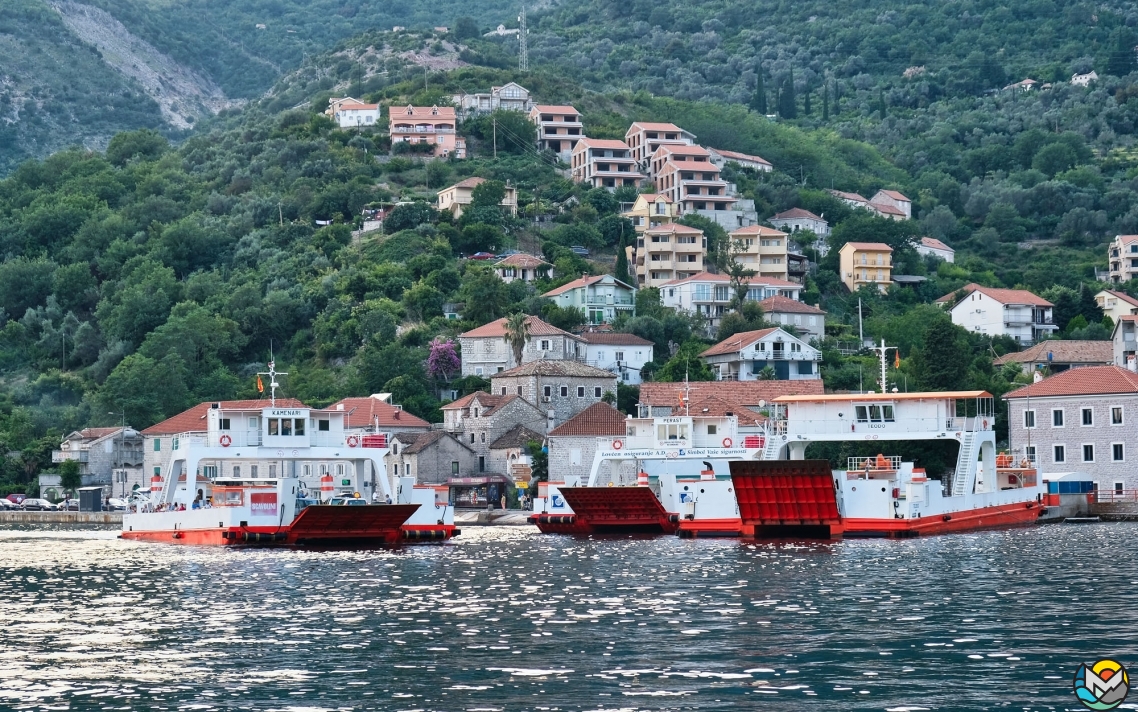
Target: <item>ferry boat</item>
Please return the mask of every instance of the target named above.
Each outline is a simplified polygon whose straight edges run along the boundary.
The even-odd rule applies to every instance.
[[[882,391],[857,394],[782,396],[771,401],[769,417],[757,433],[739,437],[735,418],[678,417],[628,420],[627,438],[599,441],[588,482],[546,483],[539,492],[530,521],[546,533],[585,534],[646,532],[697,536],[822,537],[908,537],[1033,523],[1046,511],[1042,505],[1043,486],[1033,465],[996,455],[993,396],[985,391],[901,393]],[[845,470],[832,471],[828,460],[805,460],[807,446],[814,442],[949,441],[958,443],[957,467],[945,482],[929,479],[924,471],[894,454],[849,458]],[[885,344],[881,344],[881,384],[886,385]]]
[[[282,375],[269,363],[270,401],[263,407],[212,405],[205,416],[205,428],[174,437],[170,454],[145,495],[136,499],[123,517],[122,538],[203,545],[364,546],[447,539],[458,534],[446,487],[417,486],[413,477],[387,478],[383,457],[388,451],[389,438],[383,433],[358,434],[345,432],[346,410],[302,408],[295,403],[277,405],[276,377]]]

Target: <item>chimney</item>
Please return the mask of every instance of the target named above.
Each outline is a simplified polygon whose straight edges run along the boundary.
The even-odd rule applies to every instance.
[[[345,407],[343,403],[338,403],[336,407],[337,412],[338,411],[342,411],[346,408]]]
[[[1127,357],[1127,369],[1133,372],[1138,372],[1138,363],[1136,363],[1136,356],[1132,354]]]
[[[1033,373],[1033,383],[1037,383],[1043,380],[1043,377],[1041,372],[1037,371]]]

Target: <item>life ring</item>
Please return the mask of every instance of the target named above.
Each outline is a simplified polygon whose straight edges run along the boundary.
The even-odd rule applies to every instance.
[[[724,448],[728,448],[732,447],[733,443],[732,439],[728,437],[723,439],[722,444]]]
[[[232,438],[228,435],[223,435],[219,438],[219,442],[222,447],[229,447],[232,442]]]
[[[623,448],[623,443],[621,439],[617,439],[612,442],[612,448],[618,451]]]
[[[347,438],[347,443],[348,447],[352,447],[352,448],[356,447],[359,443],[359,437],[355,435],[352,435]]]

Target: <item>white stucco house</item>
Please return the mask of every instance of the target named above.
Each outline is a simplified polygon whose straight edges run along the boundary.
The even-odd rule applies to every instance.
[[[779,328],[769,328],[760,330],[738,333],[722,341],[703,352],[699,357],[716,372],[717,380],[760,380],[764,370],[768,366],[772,369],[775,380],[812,380],[821,378],[819,367],[822,357],[819,349]]]
[[[1046,337],[1059,328],[1053,322],[1052,311],[1054,304],[1026,290],[990,288],[971,283],[960,290],[940,298],[937,302],[949,309],[953,322],[972,332],[993,336],[1009,336],[1023,344],[1028,345]]]
[[[636,386],[642,382],[641,369],[654,358],[654,343],[634,334],[613,332],[587,331],[577,335],[585,344],[586,364],[617,373],[621,383]]]

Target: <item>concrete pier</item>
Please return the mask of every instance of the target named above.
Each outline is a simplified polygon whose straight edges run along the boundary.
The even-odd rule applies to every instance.
[[[122,512],[81,512],[65,511],[61,512],[43,511],[2,511],[0,515],[0,527],[12,524],[75,524],[122,525]]]

